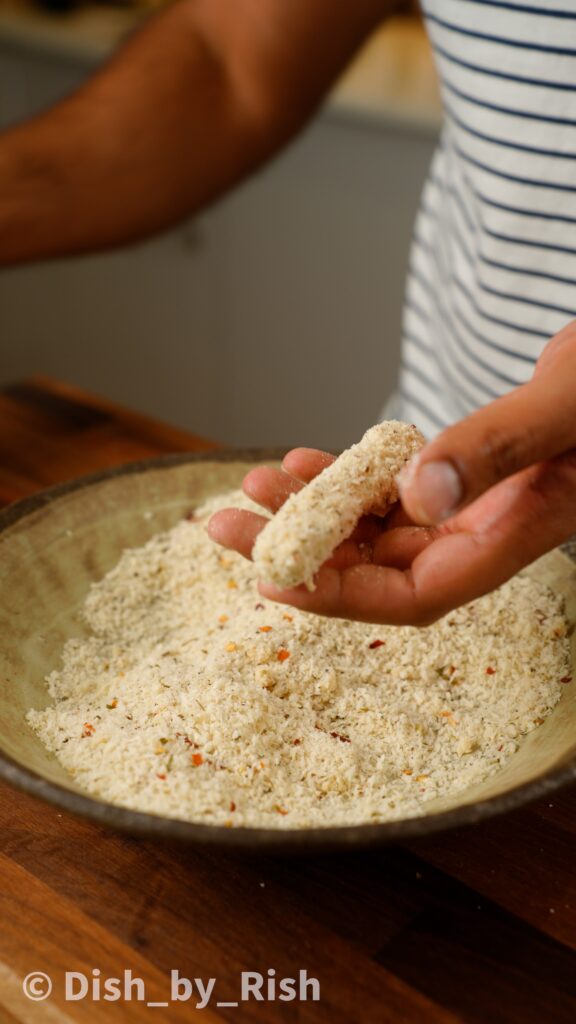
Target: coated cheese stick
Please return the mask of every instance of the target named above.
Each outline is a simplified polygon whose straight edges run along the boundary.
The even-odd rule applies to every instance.
[[[252,555],[258,578],[281,588],[290,588],[305,582],[309,590],[314,590],[314,574],[343,540],[350,536],[362,515],[389,506],[398,500],[396,477],[407,461],[423,447],[425,440],[415,426],[398,421],[387,421],[370,428],[358,443],[345,451],[327,468],[296,494],[291,495],[282,507],[259,534]]]

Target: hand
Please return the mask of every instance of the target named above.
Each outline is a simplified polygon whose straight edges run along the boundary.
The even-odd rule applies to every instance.
[[[486,594],[576,531],[576,322],[559,333],[545,349],[532,380],[442,433],[412,461],[401,483],[403,510],[398,506],[384,518],[373,515],[361,521],[356,532],[319,571],[313,593],[301,587],[285,591],[260,583],[262,595],[319,614],[380,623],[426,625],[458,606]],[[275,512],[289,494],[318,473],[332,457],[305,449],[296,449],[285,458],[282,472],[259,467],[248,475],[243,486],[250,497]],[[215,540],[249,557],[255,538],[267,520],[251,513],[229,510],[212,517],[209,530]]]

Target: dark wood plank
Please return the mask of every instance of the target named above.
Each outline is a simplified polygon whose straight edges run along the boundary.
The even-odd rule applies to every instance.
[[[161,423],[139,413],[131,412],[72,387],[46,378],[35,379],[6,387],[0,391],[0,504],[5,504],[53,484],[112,466],[170,452],[205,451],[218,447],[215,443]]]
[[[233,856],[137,841],[105,832],[22,796],[16,802],[8,795],[0,804],[0,844],[5,857],[48,886],[52,892],[83,911],[129,947],[143,953],[158,970],[167,974],[174,967],[203,976],[217,976],[227,999],[236,997],[241,970],[267,971],[272,966],[280,977],[302,969],[320,980],[322,1000],[302,1007],[303,1020],[349,1024],[350,1020],[409,1021],[451,1021],[459,1019],[397,977],[356,943],[350,943],[343,927],[335,928],[315,913],[315,902],[285,881],[299,876],[286,861]],[[242,1009],[242,1021],[273,1021],[289,1019],[294,1009],[277,1004],[246,1004]],[[223,1018],[237,1020],[236,1010]]]
[[[565,826],[566,819],[573,821],[576,816],[576,787],[572,787],[553,798],[501,818],[447,836],[441,835],[419,840],[410,846],[413,851],[437,867],[449,873],[484,896],[495,901],[537,929],[576,950],[576,875],[573,862],[575,843],[574,830]]]
[[[42,970],[54,983],[50,999],[51,1008],[61,1008],[67,1019],[91,1022],[110,1020],[131,1022],[141,1020],[147,1008],[145,1002],[166,1002],[167,978],[144,957],[86,915],[78,906],[63,898],[8,857],[0,853],[0,876],[3,882],[0,892],[0,908],[3,924],[0,930],[0,964],[9,964],[9,969],[23,978],[32,972]],[[65,972],[79,972],[88,978],[92,996],[95,969],[101,971],[101,977],[124,977],[124,970],[132,971],[132,977],[144,980],[144,1000],[105,1001],[99,998],[86,998],[79,1001],[66,1000]],[[154,1019],[164,1022],[188,1020],[193,1013],[192,1007],[175,1003],[168,1009],[154,1008]],[[209,1024],[219,1019],[208,1006],[202,1013]],[[28,1024],[28,1002],[21,1007],[22,1019]],[[4,997],[0,983],[0,1007]]]

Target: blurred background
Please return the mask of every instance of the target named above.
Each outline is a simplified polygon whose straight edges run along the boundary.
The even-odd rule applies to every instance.
[[[433,64],[421,23],[411,3],[404,12],[377,32],[344,75],[309,129],[272,164],[223,201],[159,239],[118,252],[5,271],[0,274],[0,385],[37,373],[49,374],[190,430],[235,445],[314,445],[337,448],[350,444],[378,415],[386,396],[393,390],[399,359],[402,301],[411,232],[420,192],[440,126],[440,108]],[[0,126],[5,127],[45,108],[76,87],[158,3],[78,4],[71,0],[0,0]]]

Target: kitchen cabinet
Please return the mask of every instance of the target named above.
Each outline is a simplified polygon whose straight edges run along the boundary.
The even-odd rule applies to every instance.
[[[179,425],[233,444],[309,444],[338,447],[349,443],[378,416],[383,400],[393,388],[398,362],[403,287],[412,221],[434,142],[434,133],[412,126],[345,113],[328,105],[303,135],[265,169],[220,203],[160,238],[117,252],[4,271],[0,276],[0,382],[38,372],[56,375]],[[92,62],[0,41],[0,123],[5,126],[48,106],[84,79]]]

